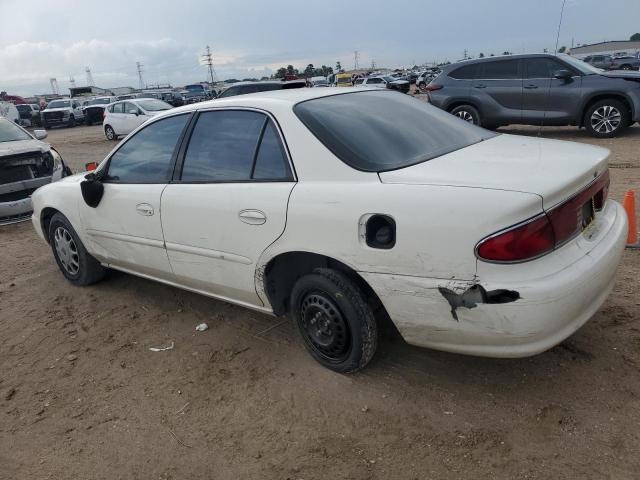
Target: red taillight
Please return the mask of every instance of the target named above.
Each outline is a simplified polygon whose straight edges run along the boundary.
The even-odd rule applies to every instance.
[[[602,210],[606,201],[609,185],[609,172],[607,170],[586,188],[559,205],[529,221],[498,233],[492,235],[481,241],[476,248],[477,256],[484,260],[495,262],[520,262],[533,259],[545,254],[559,247],[577,235],[588,226],[593,219],[594,211]]]
[[[106,119],[106,110],[103,110],[102,115],[104,120],[105,117]]]
[[[537,257],[553,250],[555,243],[555,238],[552,226],[546,214],[543,214],[521,225],[489,237],[481,242],[477,249],[478,256],[485,260],[500,262],[515,262]]]
[[[434,91],[439,90],[443,88],[443,85],[433,84],[434,83],[429,83],[425,88],[426,91]]]

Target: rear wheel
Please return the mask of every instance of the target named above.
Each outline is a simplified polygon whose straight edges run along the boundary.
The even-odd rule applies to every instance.
[[[67,126],[70,128],[75,127],[75,117],[72,115],[71,115],[68,122]]]
[[[452,114],[463,120],[476,125],[480,125],[481,123],[480,115],[477,109],[470,105],[461,105],[452,109],[450,112]]]
[[[597,138],[608,138],[615,137],[631,124],[629,109],[623,102],[615,99],[605,99],[596,102],[589,107],[585,113],[584,122],[584,126],[590,135]]]
[[[106,270],[95,258],[88,253],[75,231],[66,217],[60,213],[56,213],[52,218],[49,227],[48,234],[54,257],[61,271],[67,280],[76,285],[81,286],[89,285],[98,281],[104,277]]]
[[[352,372],[362,368],[373,358],[377,345],[377,327],[374,315],[361,290],[345,275],[332,269],[318,268],[312,273],[301,277],[294,286],[291,297],[291,311],[307,349],[320,364],[332,370],[343,373]]]
[[[105,128],[105,137],[109,140],[113,141],[117,140],[117,135],[116,135],[114,130],[110,125],[106,125]]]

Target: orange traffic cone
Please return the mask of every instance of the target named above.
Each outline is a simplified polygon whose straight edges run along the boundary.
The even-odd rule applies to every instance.
[[[635,194],[635,190],[628,190],[624,197],[623,206],[628,217],[628,221],[629,227],[626,248],[640,248],[640,244],[638,242],[638,232],[636,220]]]

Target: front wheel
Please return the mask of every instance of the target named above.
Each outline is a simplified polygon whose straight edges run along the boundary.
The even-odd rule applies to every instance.
[[[605,99],[596,102],[586,110],[584,120],[584,124],[587,131],[591,136],[598,138],[608,138],[615,137],[631,124],[630,112],[626,105],[620,101],[615,99]]]
[[[461,105],[454,108],[450,111],[451,114],[463,120],[476,125],[481,125],[480,115],[477,109],[470,105]]]
[[[377,347],[377,327],[374,315],[361,289],[345,275],[332,269],[318,268],[312,273],[304,276],[297,281],[292,291],[290,311],[303,339],[305,346],[312,356],[323,366],[337,372],[346,373],[358,370],[366,366],[373,356]]]
[[[61,271],[67,280],[76,285],[81,286],[89,285],[102,279],[106,272],[105,268],[92,256],[88,253],[77,234],[66,217],[60,213],[56,213],[52,218],[49,227],[48,234],[54,257]]]
[[[75,127],[75,118],[72,114],[69,119],[67,127],[68,126],[70,128]]]

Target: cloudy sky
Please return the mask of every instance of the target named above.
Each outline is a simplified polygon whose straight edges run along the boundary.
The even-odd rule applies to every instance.
[[[85,67],[90,67],[96,86],[138,86],[136,62],[142,62],[144,81],[150,84],[169,82],[178,85],[206,79],[206,68],[198,63],[207,43],[213,48],[215,69],[219,79],[267,76],[282,65],[292,64],[300,69],[309,64],[334,66],[339,59],[345,67],[353,67],[355,50],[359,50],[360,64],[396,67],[426,62],[461,59],[465,49],[474,57],[479,53],[524,52],[554,50],[561,0],[363,0],[348,1],[342,0],[246,0],[240,1],[190,0],[175,1],[153,0],[0,0],[0,90],[26,95],[50,91],[49,78],[56,77],[61,90],[66,90],[71,75],[79,86],[86,85]],[[640,0],[567,0],[559,45],[597,42],[614,39],[626,39],[640,28]]]

